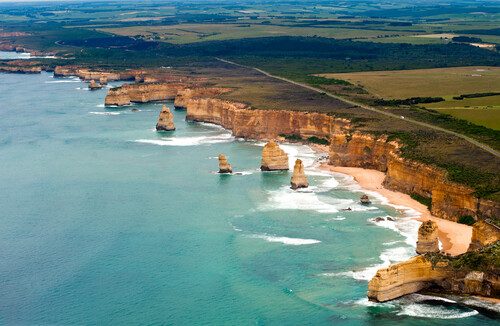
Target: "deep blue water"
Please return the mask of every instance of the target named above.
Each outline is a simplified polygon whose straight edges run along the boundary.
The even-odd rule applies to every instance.
[[[119,324],[146,325],[172,324],[177,325],[324,325],[494,325],[494,319],[460,302],[446,302],[438,298],[415,295],[384,304],[369,303],[366,299],[368,281],[379,267],[413,256],[417,224],[409,218],[414,213],[385,205],[383,199],[368,192],[375,203],[368,208],[357,203],[363,191],[347,176],[322,172],[314,167],[323,155],[301,145],[282,145],[293,161],[297,156],[304,160],[311,188],[296,193],[289,188],[291,172],[263,173],[258,170],[263,143],[237,140],[219,126],[185,122],[185,111],[174,111],[172,103],[151,103],[118,109],[103,107],[106,90],[87,91],[87,84],[73,78],[57,79],[46,73],[38,75],[0,74],[0,324],[13,325],[115,325]],[[162,104],[173,110],[177,130],[170,133],[157,133],[154,129]],[[217,175],[219,153],[225,154],[237,175]],[[393,216],[397,222],[374,223],[377,216]]]

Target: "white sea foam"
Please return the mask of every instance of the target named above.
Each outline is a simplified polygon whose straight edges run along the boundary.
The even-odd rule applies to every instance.
[[[420,303],[431,300],[436,301],[442,301],[448,303],[456,303],[456,301],[450,299],[437,296],[428,295],[416,293],[412,294],[407,295],[400,300],[404,302],[409,301],[413,303]]]
[[[206,127],[209,127],[215,129],[228,131],[225,128],[219,125],[211,123],[203,122],[197,122],[197,123]]]
[[[81,80],[77,79],[66,79],[64,80],[60,80],[46,81],[43,83],[72,83],[81,82]]]
[[[416,303],[402,306],[402,310],[396,314],[399,315],[404,315],[414,317],[426,318],[439,319],[458,319],[470,317],[478,314],[477,310],[464,311],[460,309],[441,306],[430,305],[423,303]]]
[[[326,219],[326,221],[341,221],[346,219],[346,217],[340,216],[336,216],[338,217],[330,218]]]
[[[500,313],[500,303],[496,303],[483,299],[472,297],[468,297],[466,298],[462,297],[458,297],[457,300],[461,303],[470,306],[485,309],[493,311]]]
[[[365,306],[385,306],[394,307],[394,304],[390,302],[387,302],[381,303],[369,301],[367,297],[363,297],[363,298],[353,301],[348,302],[356,305]]]
[[[301,159],[306,169],[312,166],[317,156],[312,148],[308,146],[304,145],[292,144],[280,144],[280,147],[287,153],[289,160],[289,167],[293,167],[297,158]]]
[[[238,171],[232,173],[235,175],[250,175],[254,173],[259,170],[248,170],[246,171]]]
[[[344,200],[338,199],[337,205],[329,204],[319,200],[318,196],[313,192],[297,191],[291,190],[287,185],[275,191],[268,191],[268,201],[262,204],[259,208],[261,210],[306,210],[315,211],[321,213],[335,213],[339,211],[339,207],[345,206]]]
[[[145,143],[163,146],[192,146],[210,144],[218,143],[231,142],[234,137],[229,134],[219,134],[221,135],[213,136],[189,137],[175,137],[163,139],[143,139],[133,140],[134,142]]]
[[[89,112],[89,114],[102,115],[118,115],[121,113],[119,112]]]
[[[253,235],[248,235],[249,238],[252,238],[263,239],[270,242],[278,242],[282,243],[286,245],[307,245],[314,244],[322,242],[321,241],[313,239],[307,239],[295,238],[283,237],[273,236],[265,234],[259,235],[260,234],[255,234]]]
[[[96,106],[96,107],[100,107],[101,108],[105,107],[105,104],[99,104],[97,105]]]

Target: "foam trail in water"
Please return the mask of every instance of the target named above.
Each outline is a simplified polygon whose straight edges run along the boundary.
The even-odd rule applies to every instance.
[[[89,112],[89,114],[102,115],[118,115],[121,113],[119,112]]]
[[[269,197],[268,195],[269,200],[258,208],[265,211],[270,210],[306,210],[315,211],[321,213],[337,213],[341,207],[347,206],[346,202],[350,203],[353,201],[349,200],[335,199],[336,204],[329,204],[319,200],[317,195],[313,192],[299,191],[293,191],[287,186],[275,191],[268,191]]]
[[[322,242],[321,241],[313,239],[290,238],[288,237],[280,237],[267,235],[265,234],[261,235],[255,234],[257,235],[248,235],[249,238],[254,238],[263,239],[270,242],[278,242],[282,243],[286,245],[307,245],[314,244]]]
[[[143,139],[133,140],[134,142],[145,143],[163,146],[192,146],[210,144],[218,143],[231,142],[234,137],[229,134],[222,134],[215,136],[191,137],[176,137],[164,139]]]
[[[396,314],[399,315],[404,315],[414,317],[426,318],[437,319],[458,319],[470,317],[478,314],[478,311],[474,310],[464,311],[460,309],[441,306],[430,305],[423,303],[417,303],[413,304],[409,304],[403,306],[401,311]]]

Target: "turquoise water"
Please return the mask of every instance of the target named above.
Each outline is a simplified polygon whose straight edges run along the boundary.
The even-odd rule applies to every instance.
[[[13,325],[115,325],[119,324],[146,325],[324,325],[472,325],[494,324],[495,313],[475,307],[472,299],[445,299],[415,295],[384,304],[369,303],[366,299],[367,284],[377,268],[413,256],[417,224],[409,218],[414,212],[384,205],[384,199],[368,192],[375,203],[367,208],[357,203],[363,191],[347,176],[327,173],[314,168],[324,155],[301,145],[284,145],[292,162],[297,156],[304,160],[311,187],[298,193],[289,189],[290,172],[262,173],[258,170],[263,143],[240,141],[218,126],[185,122],[185,111],[173,110],[172,102],[136,105],[120,109],[103,107],[106,90],[88,91],[87,85],[75,78],[53,78],[49,73],[37,75],[0,74],[0,249],[0,324]],[[177,131],[169,133],[157,133],[154,128],[163,103],[172,108]],[[225,154],[237,175],[217,175],[219,153]],[[373,222],[378,216],[393,216],[397,221]]]

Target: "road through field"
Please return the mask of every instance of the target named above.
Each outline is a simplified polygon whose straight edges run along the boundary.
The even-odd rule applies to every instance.
[[[488,146],[481,143],[469,137],[462,134],[433,125],[415,120],[406,118],[392,113],[381,110],[349,100],[333,94],[324,91],[324,90],[317,88],[282,77],[272,75],[269,73],[258,68],[243,65],[230,61],[219,58],[215,58],[218,60],[230,64],[250,69],[253,69],[269,77],[277,79],[293,84],[309,89],[316,92],[323,93],[328,96],[352,105],[360,107],[364,109],[372,111],[391,117],[398,119],[403,119],[408,122],[450,134],[461,138],[479,147],[500,158],[500,152],[497,151]]]

